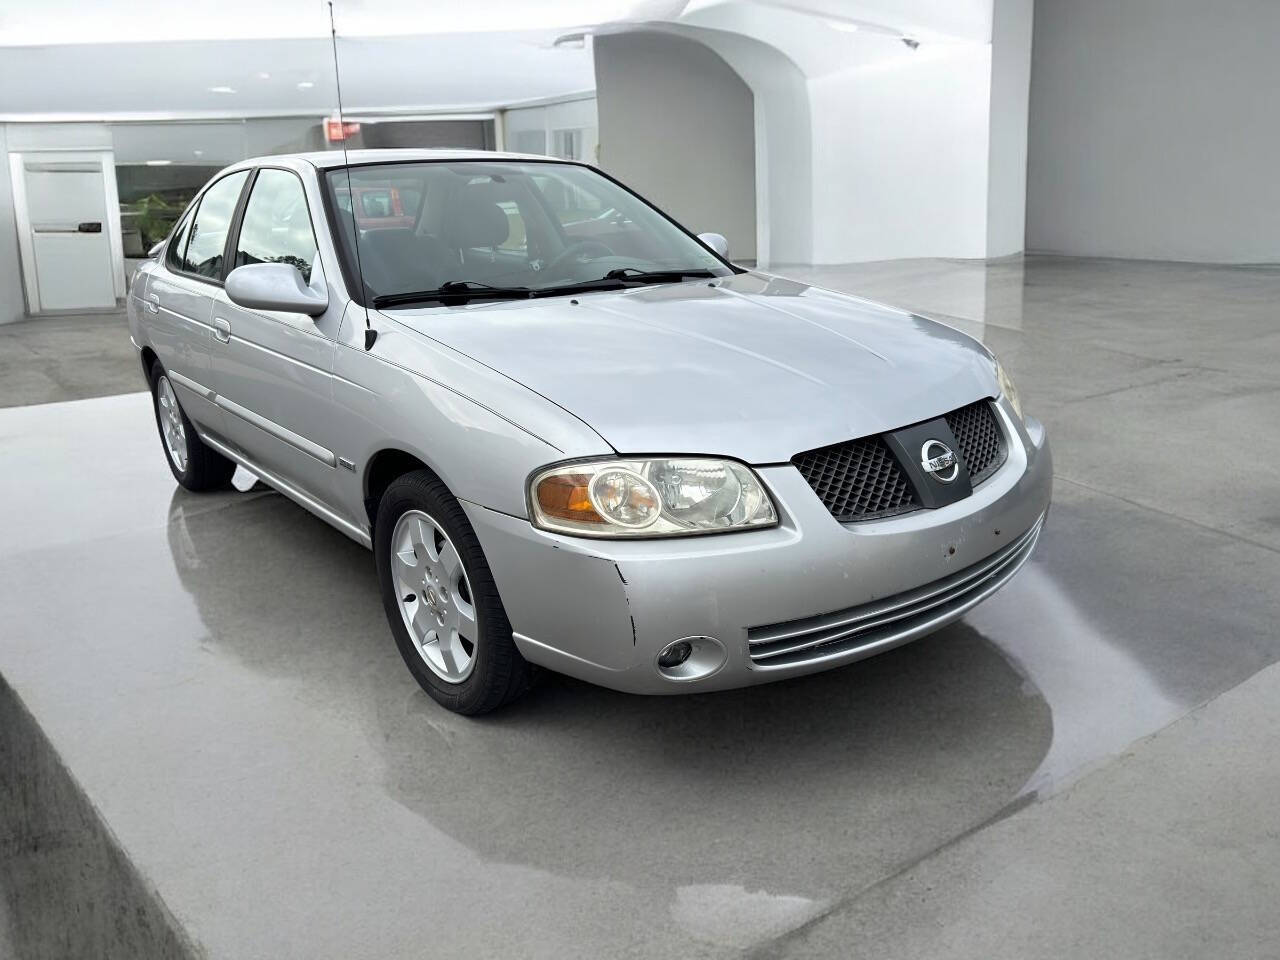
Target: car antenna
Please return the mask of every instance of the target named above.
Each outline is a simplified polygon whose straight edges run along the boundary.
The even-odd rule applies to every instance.
[[[346,138],[346,127],[342,101],[335,21],[334,16],[333,1],[329,0],[328,5],[338,110],[339,138],[342,144],[344,166],[348,183],[348,196],[350,201],[353,230],[353,238],[360,284],[364,288],[364,283],[359,248],[359,231],[356,213],[356,200],[352,186]],[[364,339],[365,350],[370,351],[377,339],[379,333],[372,328],[367,304],[365,310],[366,329]]]

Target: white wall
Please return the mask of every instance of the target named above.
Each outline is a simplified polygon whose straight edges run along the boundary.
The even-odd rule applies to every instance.
[[[718,53],[749,86],[754,99],[756,242],[756,259],[761,268],[780,263],[809,263],[813,256],[813,140],[808,81],[798,65],[776,47],[744,32],[709,28],[683,23],[663,29],[694,39]]]
[[[23,152],[43,150],[73,149],[96,150],[113,150],[113,144],[109,127],[99,123],[9,123],[7,127],[7,151],[12,152]]]
[[[917,257],[986,257],[989,75],[990,46],[973,43],[926,43],[914,51],[892,37],[858,34],[849,51],[853,67],[811,81],[814,128],[814,263],[833,263]]]
[[[0,171],[0,324],[22,319],[25,313],[25,302],[21,277],[16,225],[8,165],[8,147],[6,126],[0,123],[0,161],[3,167]]]
[[[751,90],[721,57],[701,43],[664,33],[646,31],[597,36],[594,43],[600,134],[600,165],[695,232],[716,231],[728,238],[732,258],[752,260],[756,257],[755,107]]]
[[[1033,27],[1033,0],[995,0],[992,25],[987,220],[987,258],[1001,257],[1019,253],[1025,248],[1026,216],[1027,139]]]
[[[854,4],[841,0],[694,0],[674,27],[718,50],[749,83],[765,116],[756,133],[773,125],[765,146],[784,163],[757,167],[771,187],[807,181],[807,201],[760,205],[762,264],[847,262],[916,257],[986,258],[1014,254],[1023,248],[1025,136],[1033,0],[876,0]],[[780,210],[797,213],[803,227],[790,229],[785,243],[775,243],[777,230],[764,231],[765,213],[776,225]],[[740,57],[733,49],[733,36],[772,48],[773,59]],[[800,77],[775,98],[762,93],[789,75]],[[779,122],[795,127],[778,137]],[[917,48],[903,43],[904,37],[919,40]]]
[[[1040,0],[1036,3],[1029,139],[1027,249],[1065,254],[1225,262],[1280,262],[1280,127],[1275,103],[1280,86],[1280,2],[1269,0]]]

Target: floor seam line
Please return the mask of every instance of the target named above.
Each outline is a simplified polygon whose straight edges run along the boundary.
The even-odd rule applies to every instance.
[[[976,836],[1039,801],[1039,792],[1033,791],[1016,798],[1000,808],[987,818],[947,839],[925,852],[909,860],[890,872],[844,897],[826,910],[797,927],[745,953],[749,960],[764,960],[779,956],[775,951],[854,904],[865,896],[907,874],[925,862],[972,837]]]
[[[1128,757],[1141,745],[1151,742],[1176,725],[1195,718],[1223,697],[1249,682],[1276,664],[1272,663],[1257,670],[1230,686],[1192,705],[1182,713],[1156,729],[1131,742],[1121,750],[1104,758],[1103,762],[1062,790],[1043,797],[1036,791],[1021,795],[999,809],[986,819],[945,840],[930,850],[908,861],[898,868],[843,898],[817,916],[746,953],[749,960],[777,960],[780,956],[776,951],[822,923],[847,909],[869,894],[898,879],[937,856],[973,837],[978,836],[1029,807],[1068,795],[1086,779],[1096,776]]]
[[[1098,495],[1114,499],[1140,509],[1149,511],[1165,517],[1183,522],[1203,530],[1214,533],[1242,544],[1246,544],[1275,554],[1280,555],[1280,548],[1269,545],[1182,515],[1171,511],[1139,502],[1119,494],[1093,486],[1083,481],[1055,472],[1054,478],[1089,491]]]

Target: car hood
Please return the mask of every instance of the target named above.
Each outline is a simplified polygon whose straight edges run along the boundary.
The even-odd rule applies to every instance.
[[[949,327],[905,312],[781,278],[751,273],[711,282],[693,282],[543,299],[385,311],[391,318],[511,378],[582,419],[621,454],[672,453],[723,455],[756,464],[785,462],[801,451],[922,421],[998,392],[993,363],[981,344]]]

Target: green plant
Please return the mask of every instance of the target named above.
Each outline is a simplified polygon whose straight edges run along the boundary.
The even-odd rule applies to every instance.
[[[161,196],[153,193],[138,200],[130,211],[141,234],[144,248],[148,248],[166,237],[183,208],[171,205]]]

